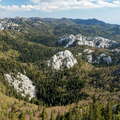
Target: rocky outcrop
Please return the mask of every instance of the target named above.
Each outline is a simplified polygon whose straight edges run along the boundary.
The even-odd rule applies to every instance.
[[[7,20],[1,20],[0,23],[0,30],[15,30],[19,31],[19,25],[13,22],[11,22]]]
[[[0,23],[0,30],[4,30],[4,26]]]
[[[103,53],[99,55],[98,58],[98,62],[102,61],[107,64],[111,64],[112,63],[112,59],[111,56],[109,56],[104,53]]]
[[[89,63],[93,63],[93,59],[92,55],[87,55],[87,60]]]
[[[119,43],[115,41],[114,41],[101,37],[97,36],[99,37],[87,37],[80,34],[76,35],[70,34],[72,35],[66,35],[60,38],[58,43],[65,46],[66,47],[74,46],[77,45],[82,46],[82,45],[98,48],[109,48],[114,47],[119,45]]]
[[[55,70],[58,70],[66,68],[70,69],[71,68],[76,64],[77,64],[77,60],[76,59],[73,55],[69,50],[67,50],[59,52],[56,54],[47,62],[49,67],[50,67]]]
[[[26,76],[21,73],[17,73],[16,75],[12,73],[8,74],[4,74],[5,79],[10,85],[14,87],[14,89],[24,97],[28,96],[29,98],[30,99],[35,97],[36,96],[36,92],[35,87],[30,79]]]
[[[94,64],[102,64],[100,63],[111,64],[112,62],[112,57],[108,55],[104,54],[106,53],[101,53],[100,55],[95,57],[94,59],[92,54],[87,55],[86,57],[88,62]]]
[[[94,50],[88,49],[84,49],[83,53],[84,52],[85,53],[90,54],[94,52]]]
[[[111,51],[116,53],[120,53],[120,49],[118,48],[114,49],[111,50]]]
[[[71,34],[72,35],[66,36],[66,35],[60,38],[61,39],[57,42],[60,44],[64,44],[66,46],[64,47],[68,47],[72,45],[73,45],[76,40],[76,37],[75,36]]]

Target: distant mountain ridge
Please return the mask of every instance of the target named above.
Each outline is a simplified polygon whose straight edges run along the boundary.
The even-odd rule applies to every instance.
[[[70,18],[48,18],[34,17],[28,17],[30,18],[24,17],[16,17],[12,18],[1,18],[0,21],[3,20],[5,20],[9,22],[19,23],[21,20],[21,22],[25,21],[29,21],[36,22],[42,20],[40,21],[47,22],[53,22],[58,21],[56,22],[65,21],[67,22],[70,21],[76,24],[92,25],[107,25],[105,24],[110,25],[115,25],[120,26],[120,25],[116,24],[108,23],[101,20],[95,19],[97,18],[84,19]]]
[[[94,24],[99,25],[103,25],[108,24],[104,22],[93,18],[94,19],[72,19],[75,23],[79,24],[92,25],[96,25]]]
[[[95,19],[85,19],[87,20],[81,19],[62,18],[61,19],[53,18],[47,18],[31,17],[29,18],[18,17],[14,18],[8,18],[0,19],[0,29],[3,30],[13,30],[19,32],[21,32],[31,37],[30,40],[47,45],[48,41],[48,37],[49,39],[49,45],[54,45],[56,41],[56,37],[57,38],[65,34],[78,34],[80,33],[86,36],[100,36],[108,39],[120,41],[120,25],[111,24]],[[38,39],[39,38],[41,39]]]

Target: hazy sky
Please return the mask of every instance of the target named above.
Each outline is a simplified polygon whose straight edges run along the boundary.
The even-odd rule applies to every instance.
[[[52,17],[59,18],[63,17],[74,18],[81,18],[83,19],[94,18],[105,21],[111,23],[120,24],[120,0],[0,0],[0,17],[13,17],[17,16],[30,17],[34,16],[43,17]]]

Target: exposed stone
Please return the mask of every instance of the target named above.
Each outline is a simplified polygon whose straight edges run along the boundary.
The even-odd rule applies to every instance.
[[[102,60],[104,62],[108,64],[111,64],[112,63],[112,59],[111,56],[109,56],[104,53],[100,54],[98,57],[98,61]]]
[[[89,54],[93,53],[95,51],[90,49],[86,49],[82,52]]]
[[[98,48],[110,48],[116,46],[120,45],[119,44],[118,42],[114,41],[101,37],[97,36],[99,37],[87,37],[80,34],[76,35],[70,34],[72,35],[66,35],[60,38],[59,43],[65,46],[65,47],[69,47],[75,45],[79,45],[80,46],[84,45]]]
[[[53,69],[58,70],[66,68],[70,69],[71,68],[76,64],[77,64],[77,62],[76,58],[74,58],[73,54],[68,50],[63,51],[59,52],[51,58],[48,62],[48,66],[52,68]]]
[[[21,73],[19,73],[15,75],[12,73],[8,74],[4,74],[6,82],[7,80],[9,84],[14,87],[14,89],[24,97],[29,96],[29,99],[34,98],[36,96],[36,92],[35,87],[30,79],[26,76]]]
[[[79,53],[75,56],[82,56],[82,53]]]
[[[0,21],[0,30],[15,30],[19,31],[19,25],[13,22],[8,21],[7,19],[4,19]]]
[[[92,55],[87,55],[87,60],[89,63],[93,63],[93,59]]]
[[[120,49],[116,48],[117,49],[113,49],[110,51],[120,53]]]
[[[76,38],[75,36],[71,34],[72,35],[66,36],[66,35],[60,38],[59,42],[58,40],[59,44],[64,44],[62,43],[66,44],[65,47],[69,47],[70,46],[75,42]]]
[[[94,59],[92,54],[87,55],[86,57],[88,62],[94,64],[98,64],[102,63],[111,64],[112,63],[112,59],[111,56],[109,56],[104,53],[100,54],[100,55],[95,57]]]

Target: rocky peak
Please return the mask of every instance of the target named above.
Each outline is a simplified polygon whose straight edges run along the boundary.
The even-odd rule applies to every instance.
[[[119,45],[119,43],[115,41],[101,37],[97,36],[98,37],[87,37],[81,34],[74,35],[72,34],[70,35],[66,35],[60,38],[59,43],[65,46],[65,47],[69,47],[75,45],[83,46],[82,45],[98,48],[109,48]]]
[[[117,43],[118,42],[114,41],[101,37],[94,37],[94,42],[98,49],[99,48],[109,48],[115,45],[117,45]]]
[[[59,52],[52,57],[48,62],[48,66],[51,67],[52,67],[52,69],[58,70],[66,68],[70,69],[71,68],[76,64],[77,64],[77,62],[76,58],[74,58],[73,54],[68,50],[63,51]]]

